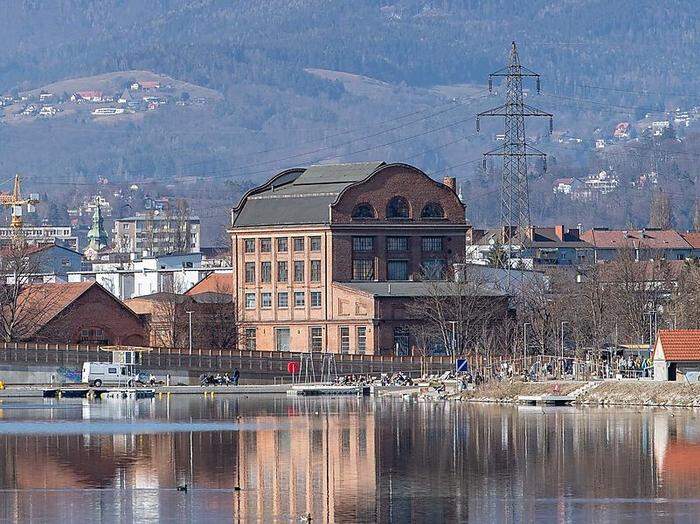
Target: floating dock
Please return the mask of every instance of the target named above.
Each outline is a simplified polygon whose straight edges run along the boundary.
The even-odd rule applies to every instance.
[[[154,389],[148,388],[111,388],[77,387],[60,387],[56,388],[48,388],[43,390],[43,398],[91,398],[114,399],[132,399],[153,398],[155,394]]]
[[[533,405],[541,404],[558,405],[568,405],[575,401],[577,397],[573,395],[559,395],[544,394],[540,395],[522,395],[518,396],[518,402]]]
[[[345,386],[341,385],[313,384],[297,385],[291,387],[287,392],[288,395],[295,396],[337,396],[344,395],[369,396],[371,392],[371,386],[361,386],[351,385]]]

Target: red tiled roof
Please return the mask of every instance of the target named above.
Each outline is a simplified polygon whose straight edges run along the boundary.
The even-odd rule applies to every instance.
[[[187,295],[194,295],[204,293],[233,293],[233,272],[227,272],[225,273],[212,273],[196,284],[185,293]]]
[[[700,361],[700,330],[660,330],[658,335],[657,346],[660,343],[666,361]]]
[[[32,317],[31,326],[27,326],[25,335],[30,336],[38,332],[54,318],[82,295],[91,287],[98,284],[92,281],[75,283],[57,283],[31,284],[24,287],[19,295],[18,302],[19,316],[27,318]]]
[[[694,249],[700,249],[700,232],[687,232],[685,233],[681,233],[681,235],[686,242]]]
[[[690,245],[679,233],[674,230],[660,230],[652,229],[623,231],[625,230],[610,230],[592,229],[581,234],[582,239],[598,248],[618,249],[624,247],[631,248],[654,249],[690,249]]]

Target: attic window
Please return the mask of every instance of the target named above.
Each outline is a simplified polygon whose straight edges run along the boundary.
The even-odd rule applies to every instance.
[[[355,206],[352,213],[352,219],[371,219],[377,217],[374,208],[368,203],[362,203]]]
[[[387,206],[386,213],[387,218],[409,218],[409,207],[407,201],[402,197],[398,196],[391,199]]]
[[[439,219],[444,218],[444,211],[442,207],[439,203],[429,202],[423,208],[421,214],[421,218],[428,219]]]

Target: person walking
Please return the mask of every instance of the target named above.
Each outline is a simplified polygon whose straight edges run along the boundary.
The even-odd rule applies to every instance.
[[[234,368],[231,379],[232,379],[232,384],[235,386],[237,386],[239,382],[240,374],[239,370],[238,368]]]

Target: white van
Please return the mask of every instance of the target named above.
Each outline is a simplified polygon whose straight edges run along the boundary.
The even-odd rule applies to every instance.
[[[87,383],[90,387],[113,386],[126,386],[130,387],[134,385],[138,377],[136,367],[132,364],[126,364],[98,362],[84,362],[82,370],[82,382]]]

